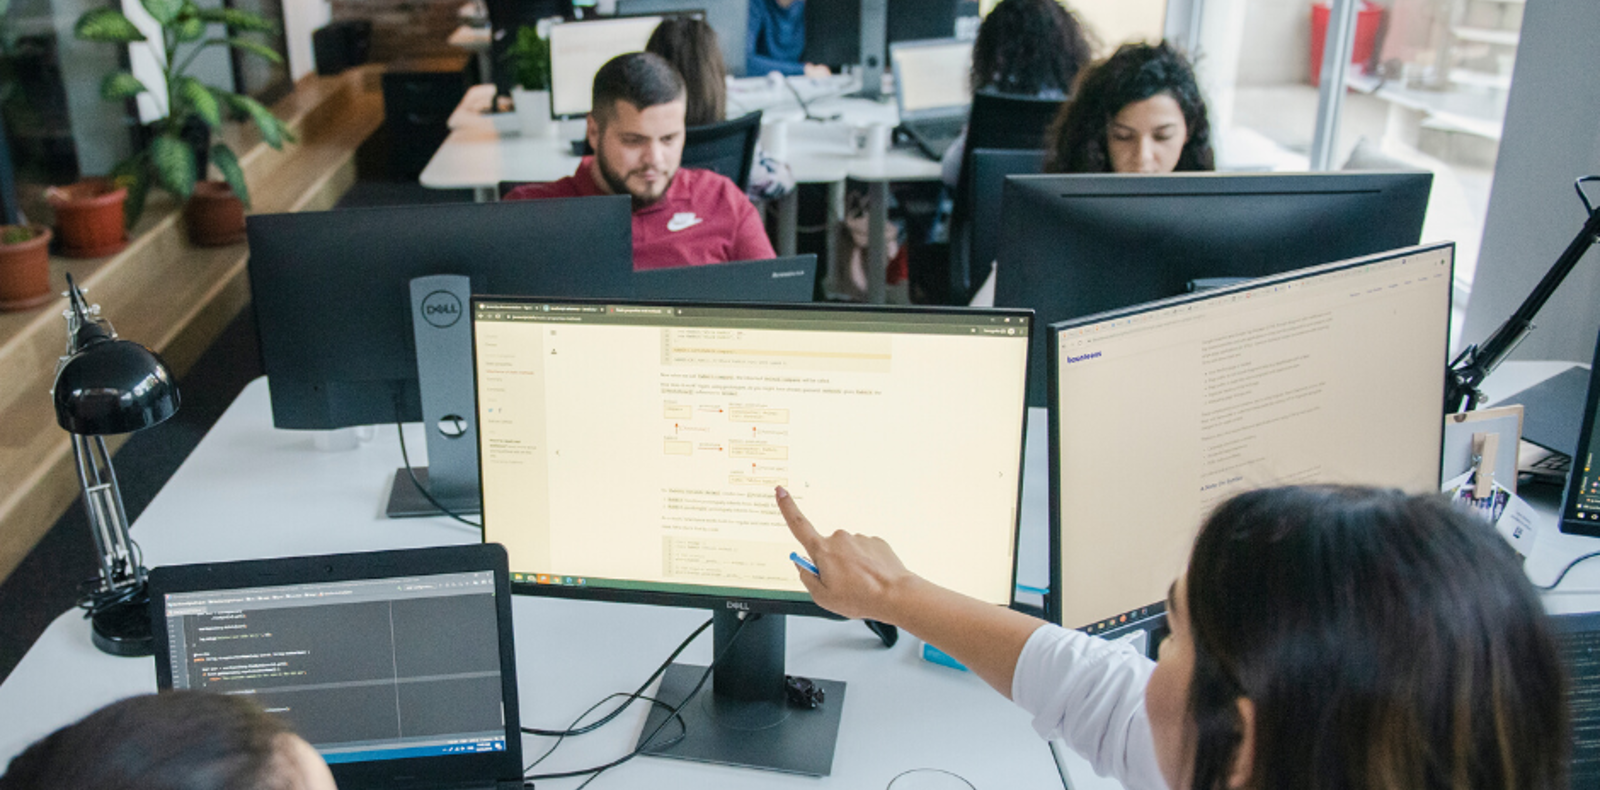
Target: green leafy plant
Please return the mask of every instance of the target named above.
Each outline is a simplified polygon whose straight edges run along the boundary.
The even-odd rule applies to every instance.
[[[37,234],[31,227],[15,225],[0,226],[0,244],[7,245],[19,244],[33,239]]]
[[[502,57],[512,70],[513,79],[525,90],[534,91],[549,90],[551,74],[549,41],[533,26],[522,26],[517,29],[513,43],[507,48]]]
[[[127,222],[130,227],[142,212],[150,185],[158,186],[186,200],[205,174],[198,172],[195,153],[183,139],[183,128],[194,118],[201,119],[213,137],[222,124],[225,109],[254,123],[266,143],[277,149],[294,140],[286,125],[256,99],[203,84],[185,73],[200,51],[219,45],[281,64],[282,56],[259,41],[243,37],[248,34],[276,32],[276,24],[256,14],[233,9],[202,9],[189,0],[140,0],[143,7],[160,27],[161,42],[151,44],[161,55],[168,116],[154,124],[148,145],[115,167],[111,177],[128,187]],[[113,8],[96,8],[81,15],[73,30],[79,40],[124,44],[149,41],[123,13]],[[249,207],[248,188],[237,156],[224,142],[216,141],[209,149],[209,159],[216,164],[233,193]],[[108,74],[101,83],[102,99],[122,102],[149,91],[149,87],[128,71],[120,70]],[[218,36],[209,32],[219,26],[223,29]]]

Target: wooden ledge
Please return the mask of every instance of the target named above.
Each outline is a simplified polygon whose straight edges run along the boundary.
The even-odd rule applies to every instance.
[[[188,244],[177,201],[154,191],[130,245],[115,256],[90,260],[51,258],[51,277],[57,291],[65,291],[65,276],[69,271],[122,336],[156,349],[180,377],[249,301],[246,244],[204,249]],[[67,434],[57,426],[48,395],[57,359],[65,349],[64,297],[31,311],[0,314],[0,415],[0,581],[8,575],[68,507],[80,499]],[[277,152],[261,141],[253,126],[230,125],[223,136],[239,155],[251,190],[254,214],[330,209],[355,181],[354,151],[382,124],[381,66],[365,66],[328,78],[309,76],[272,108],[300,140]]]

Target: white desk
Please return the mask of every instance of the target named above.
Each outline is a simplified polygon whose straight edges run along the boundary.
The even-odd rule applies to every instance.
[[[786,158],[798,183],[831,184],[829,195],[829,228],[843,218],[843,185],[847,178],[867,183],[869,213],[868,300],[877,304],[886,301],[887,246],[884,238],[887,222],[889,182],[939,180],[941,165],[915,152],[894,148],[876,157],[857,152],[850,141],[854,128],[871,124],[898,125],[898,114],[894,104],[817,94],[819,88],[804,77],[794,81],[808,97],[813,115],[820,117],[841,116],[835,122],[804,121],[805,113],[786,88],[749,89],[750,81],[739,81],[746,89],[729,92],[729,116],[762,109],[764,123],[781,122],[789,128]],[[491,85],[471,88],[447,123],[452,131],[418,178],[424,187],[443,189],[472,188],[480,201],[495,200],[497,185],[503,181],[550,181],[573,174],[580,159],[571,152],[569,141],[582,134],[574,127],[566,127],[555,138],[522,138],[510,113],[486,114],[495,92]],[[795,247],[797,196],[792,193],[778,203],[778,255],[793,255]],[[832,250],[834,233],[828,233],[829,264],[838,259]],[[828,82],[821,90],[838,92],[847,86]]]
[[[266,381],[260,378],[246,388],[136,522],[133,532],[150,566],[295,554],[326,553],[474,542],[478,532],[442,518],[389,520],[381,516],[387,486],[400,457],[393,428],[380,428],[375,439],[350,451],[318,451],[310,433],[272,429]],[[1047,746],[1031,730],[1027,716],[971,675],[920,661],[912,637],[886,651],[861,624],[797,617],[789,618],[788,667],[794,673],[847,681],[848,690],[832,777],[822,780],[642,757],[606,775],[600,787],[883,787],[896,774],[913,767],[938,767],[953,771],[986,788],[1051,788],[1061,783]],[[523,724],[556,729],[609,692],[633,689],[707,613],[695,610],[565,601],[519,596],[514,603]],[[75,611],[57,618],[0,688],[0,766],[38,737],[118,698],[154,690],[154,660],[109,657],[90,645],[87,625]],[[630,749],[643,723],[643,705],[604,729],[567,742],[541,769],[558,770],[606,762]],[[1073,757],[1074,787],[1115,787]],[[687,651],[684,661],[706,663],[711,656],[708,636]],[[420,454],[424,446],[419,425],[408,425],[408,446]],[[529,737],[524,746],[531,760],[549,741]],[[565,780],[550,787],[573,787],[581,780]]]

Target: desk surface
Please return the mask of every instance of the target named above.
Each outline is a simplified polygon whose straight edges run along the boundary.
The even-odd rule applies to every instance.
[[[393,427],[380,427],[374,439],[348,451],[318,451],[312,433],[273,430],[265,380],[249,385],[136,522],[133,532],[150,566],[271,556],[400,548],[477,541],[477,531],[442,518],[387,520],[380,512],[400,454]],[[912,637],[886,651],[861,624],[795,617],[789,621],[788,668],[798,674],[846,681],[849,685],[833,775],[823,785],[874,788],[910,768],[938,767],[960,774],[980,787],[1059,787],[1060,780],[1046,744],[1032,731],[1027,716],[971,675],[922,662]],[[708,614],[693,610],[518,597],[514,603],[523,724],[556,729],[609,692],[631,690]],[[0,766],[35,739],[118,698],[154,690],[154,660],[106,657],[91,646],[86,622],[70,611],[53,623],[0,689]],[[819,780],[641,757],[607,775],[608,786],[815,787]],[[543,767],[558,770],[605,762],[628,751],[643,724],[643,706],[598,732],[568,741]],[[1093,776],[1086,763],[1073,757],[1074,787],[1117,786]],[[703,638],[683,656],[689,662],[709,661],[709,638]],[[419,424],[407,425],[408,447],[425,447]],[[529,737],[524,745],[531,761],[549,742]],[[579,780],[565,780],[550,787],[574,787]],[[1044,497],[1037,487],[1032,493],[1036,507]]]

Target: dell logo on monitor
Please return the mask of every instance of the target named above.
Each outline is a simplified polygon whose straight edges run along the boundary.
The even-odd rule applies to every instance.
[[[462,311],[460,299],[452,293],[441,290],[430,293],[424,300],[422,306],[423,318],[431,325],[438,328],[448,328],[459,321]]]
[[[744,611],[749,611],[750,608],[748,603],[740,601],[729,600],[725,602],[728,609],[732,609]]]

